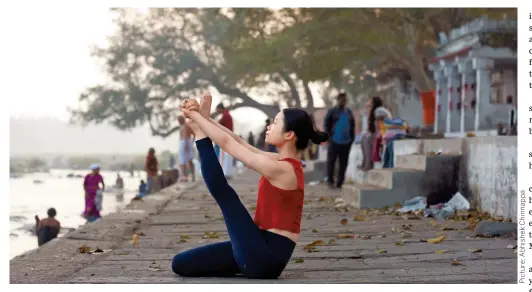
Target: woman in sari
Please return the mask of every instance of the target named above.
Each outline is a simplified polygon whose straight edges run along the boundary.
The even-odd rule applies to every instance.
[[[85,197],[85,209],[83,215],[83,217],[87,219],[87,222],[93,222],[101,218],[100,211],[98,207],[96,198],[98,193],[104,190],[105,186],[103,178],[100,174],[100,166],[97,164],[92,164],[90,168],[92,172],[85,176],[83,187],[84,185]]]

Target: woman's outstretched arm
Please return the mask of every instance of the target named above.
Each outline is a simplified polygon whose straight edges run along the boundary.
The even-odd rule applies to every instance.
[[[260,154],[253,151],[241,144],[228,133],[204,117],[198,111],[189,111],[187,113],[188,117],[192,119],[203,132],[207,136],[215,143],[220,146],[223,150],[243,163],[269,179],[274,179],[281,177],[292,170],[290,164],[283,162],[274,160],[265,155]]]
[[[240,144],[247,148],[248,149],[258,154],[266,155],[270,158],[275,160],[279,160],[279,154],[270,152],[263,151],[251,145],[246,141],[237,135],[233,132],[211,118],[207,119],[214,125],[228,134]]]

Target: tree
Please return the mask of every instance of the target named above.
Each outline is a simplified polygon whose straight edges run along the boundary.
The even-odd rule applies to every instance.
[[[421,8],[379,9],[341,8],[337,9],[302,8],[281,10],[277,21],[279,29],[273,33],[248,36],[255,44],[247,46],[247,52],[253,52],[253,65],[262,63],[256,61],[263,59],[270,61],[265,66],[275,67],[282,64],[291,68],[300,77],[306,80],[321,80],[331,87],[348,89],[353,94],[369,80],[363,77],[373,75],[374,70],[384,70],[388,68],[406,69],[419,91],[431,91],[434,86],[431,74],[428,70],[428,63],[434,56],[440,32],[448,33],[452,29],[481,16],[487,16],[492,19],[509,18],[516,18],[516,9],[460,8]],[[276,52],[275,48],[282,48]]]
[[[28,169],[34,170],[39,169],[46,167],[47,167],[47,163],[43,160],[39,158],[35,157],[29,159],[26,165]]]
[[[216,36],[216,31],[204,30],[199,16],[203,11],[196,9],[152,9],[146,14],[140,14],[130,9],[115,9],[117,16],[115,20],[117,31],[109,40],[109,46],[104,48],[96,48],[93,53],[94,57],[104,62],[105,71],[111,80],[108,84],[94,86],[87,89],[79,96],[80,108],[71,109],[71,122],[83,124],[108,122],[120,130],[129,130],[148,122],[153,135],[167,137],[179,129],[177,107],[183,99],[196,97],[206,92],[211,86],[230,98],[229,110],[241,107],[253,107],[261,110],[269,116],[274,116],[278,111],[278,106],[260,103],[238,88],[238,83],[223,75],[223,53],[212,41]]]
[[[292,39],[299,39],[300,51],[305,53],[300,55],[302,63],[311,63],[321,65],[315,70],[311,67],[307,67],[308,78],[312,80],[336,77],[334,84],[338,84],[342,76],[349,75],[342,72],[347,69],[355,76],[360,76],[369,69],[376,69],[386,67],[402,68],[407,70],[419,91],[431,91],[434,86],[431,75],[428,71],[428,64],[434,56],[440,32],[448,33],[452,29],[481,16],[485,15],[493,19],[516,17],[516,9],[454,8],[437,8],[359,9],[342,9],[306,9],[306,21],[298,23],[293,29],[298,32],[292,34]]]

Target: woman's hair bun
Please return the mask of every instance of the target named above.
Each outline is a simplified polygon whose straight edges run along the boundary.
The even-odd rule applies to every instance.
[[[329,137],[330,136],[326,133],[321,131],[314,131],[311,135],[310,140],[315,144],[320,144],[324,142],[328,141]]]

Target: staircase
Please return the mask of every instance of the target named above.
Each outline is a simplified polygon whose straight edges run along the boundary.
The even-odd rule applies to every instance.
[[[368,172],[363,182],[356,183],[351,185],[344,185],[342,192],[342,197],[346,203],[353,207],[362,209],[371,208],[380,208],[400,203],[417,196],[427,196],[433,192],[436,192],[443,187],[456,187],[458,182],[457,176],[461,154],[432,154],[418,154],[400,155],[396,156],[395,168],[374,169]]]

